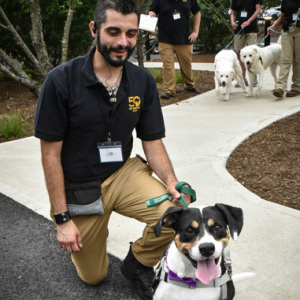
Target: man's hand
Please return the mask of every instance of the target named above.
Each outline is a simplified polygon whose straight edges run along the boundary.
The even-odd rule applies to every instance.
[[[72,220],[62,224],[58,224],[57,227],[57,239],[60,247],[70,254],[74,252],[79,252],[82,247],[82,245],[80,233],[78,229]]]
[[[243,22],[241,26],[241,28],[244,28],[250,25],[251,22],[248,20],[244,22]]]
[[[172,195],[173,199],[172,201],[176,206],[183,207],[181,203],[178,200],[180,197],[181,196],[179,192],[175,189],[177,182],[174,184],[169,184],[169,186],[167,188],[167,192]],[[191,202],[191,196],[187,194],[183,193],[182,194],[182,195],[184,198],[187,205],[189,205]],[[183,185],[186,186],[188,187],[188,185]]]
[[[191,44],[195,42],[198,36],[198,33],[194,32],[192,32],[188,38]]]

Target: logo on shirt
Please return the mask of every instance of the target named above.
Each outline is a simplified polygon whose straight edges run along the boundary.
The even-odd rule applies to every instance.
[[[140,110],[141,101],[140,97],[137,96],[133,96],[128,98],[129,102],[129,110],[133,111],[134,112],[138,112],[136,111]]]

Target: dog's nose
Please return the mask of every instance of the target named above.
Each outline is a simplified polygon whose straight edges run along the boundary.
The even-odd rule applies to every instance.
[[[250,61],[247,61],[247,65],[251,64],[250,63]]]
[[[201,255],[206,256],[204,257],[209,257],[214,253],[215,249],[215,248],[214,244],[210,243],[204,243],[199,246],[199,248]]]

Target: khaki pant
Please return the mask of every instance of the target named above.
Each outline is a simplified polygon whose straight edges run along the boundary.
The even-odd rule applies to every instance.
[[[78,216],[72,219],[80,231],[82,240],[83,248],[77,253],[72,253],[72,260],[75,265],[78,274],[81,279],[89,284],[94,285],[98,284],[106,277],[109,263],[109,259],[106,249],[108,222],[113,211],[125,216],[136,219],[146,224],[142,237],[132,244],[132,251],[137,260],[146,266],[153,266],[157,264],[168,245],[174,236],[173,230],[164,228],[160,236],[156,237],[152,228],[168,207],[173,206],[172,202],[166,201],[159,205],[150,208],[146,207],[145,201],[149,199],[166,193],[166,187],[152,176],[152,172],[148,165],[136,157],[128,160],[125,165],[113,174],[106,180],[102,183],[102,192],[103,206],[105,211],[104,215]],[[119,226],[126,227],[126,223]],[[129,232],[132,229],[127,226]]]
[[[281,43],[282,47],[281,58],[281,64],[279,74],[279,78],[277,82],[277,87],[282,89],[283,91],[286,89],[287,85],[288,78],[291,66],[292,66],[293,75],[292,76],[292,82],[291,89],[296,90],[300,92],[300,28],[297,27],[290,31],[292,32],[287,32],[281,31]]]
[[[239,34],[235,36],[234,45],[234,50],[238,51],[247,46],[255,44],[256,46],[257,42],[257,33],[247,33],[245,34]]]
[[[174,53],[176,53],[180,67],[181,74],[183,79],[185,83],[185,88],[190,89],[195,88],[195,82],[192,78],[192,61],[193,45],[175,45],[159,42],[158,50],[163,62],[163,72],[164,86],[165,92],[172,94],[170,95],[175,95],[176,91],[176,79],[174,63]]]

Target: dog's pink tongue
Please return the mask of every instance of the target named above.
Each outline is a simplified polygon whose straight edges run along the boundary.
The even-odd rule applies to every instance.
[[[206,260],[198,261],[197,263],[196,278],[206,285],[210,283],[212,279],[213,279],[221,273],[215,263],[215,260],[213,259],[208,259]]]

